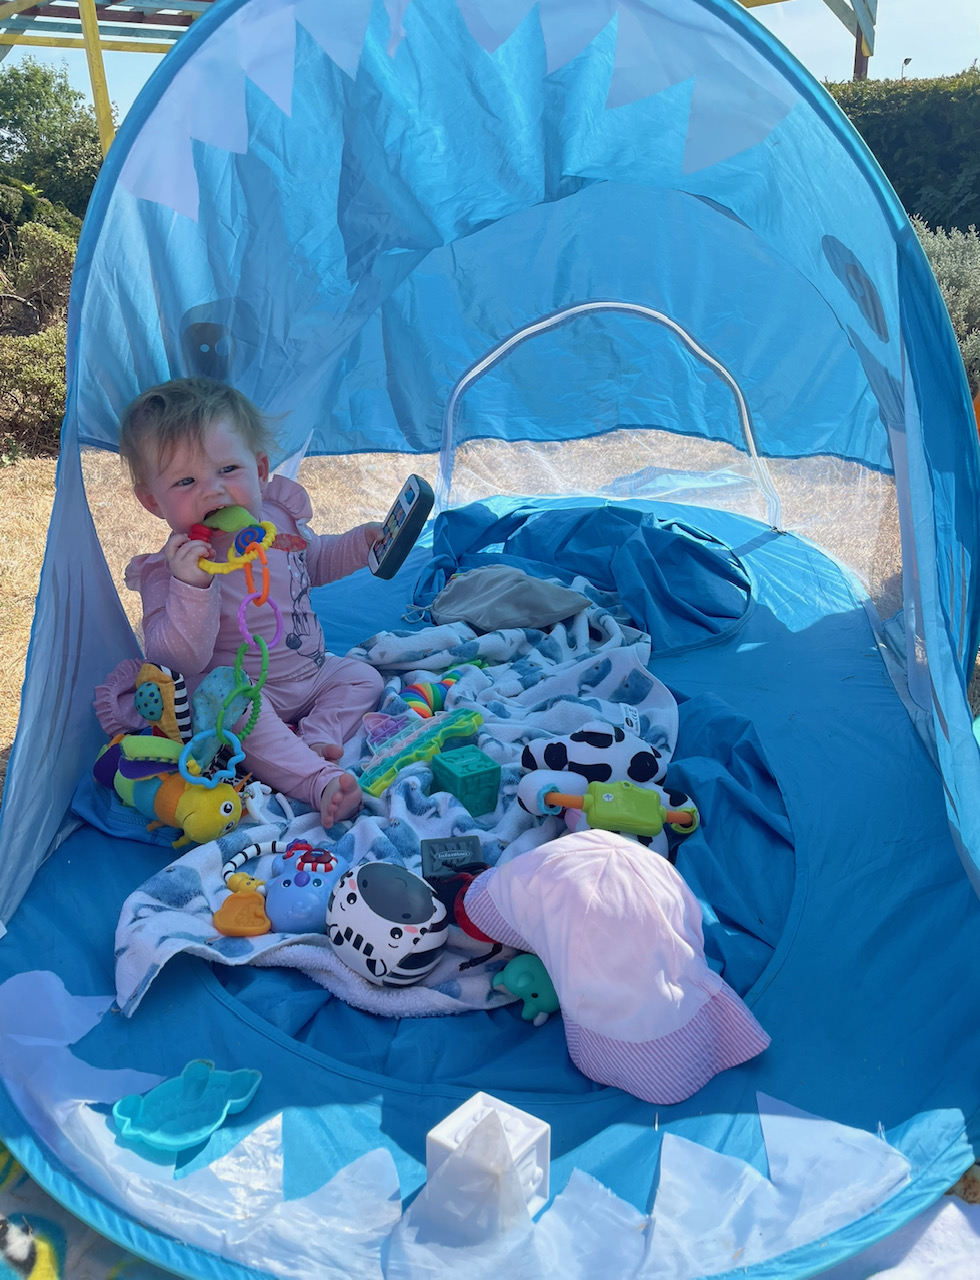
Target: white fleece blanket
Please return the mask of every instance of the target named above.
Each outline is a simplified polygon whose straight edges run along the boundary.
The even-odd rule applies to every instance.
[[[352,866],[371,859],[398,862],[421,874],[421,839],[475,834],[480,839],[484,861],[494,866],[565,832],[561,819],[531,817],[515,801],[523,746],[532,739],[566,735],[592,720],[630,726],[668,761],[676,744],[677,706],[668,690],[645,669],[651,648],[647,635],[620,624],[604,607],[592,606],[547,632],[521,628],[479,635],[462,622],[411,633],[382,632],[351,651],[350,656],[369,662],[388,676],[381,710],[394,716],[407,709],[398,694],[405,684],[436,679],[450,668],[463,668],[446,699],[446,709],[477,708],[484,718],[477,745],[501,765],[501,785],[495,810],[476,819],[448,792],[430,792],[433,774],[427,764],[408,765],[379,799],[369,796],[359,817],[324,834],[313,814],[263,827],[241,827],[221,840],[193,849],[140,886],[124,903],[115,935],[117,1004],[130,1016],[163,965],[173,956],[184,951],[216,963],[296,967],[351,1005],[387,1016],[430,1016],[498,1006],[509,999],[492,991],[492,978],[513,953],[507,950],[486,959],[487,945],[475,943],[453,926],[441,961],[420,985],[398,989],[380,988],[357,976],[339,960],[325,935],[271,933],[256,937],[224,937],[215,930],[211,916],[228,894],[220,873],[225,860],[248,844],[303,837],[328,848]],[[347,744],[343,764],[355,772],[368,761],[363,733]],[[268,856],[249,865],[250,873],[265,879],[273,860]]]

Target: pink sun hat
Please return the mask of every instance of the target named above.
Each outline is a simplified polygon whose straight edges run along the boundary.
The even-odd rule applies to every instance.
[[[768,1046],[770,1039],[740,998],[705,962],[700,905],[682,878],[667,860],[618,833],[585,829],[556,839],[478,876],[465,892],[465,912],[471,922],[494,940],[540,956],[559,998],[570,1057],[586,1076],[656,1104],[671,1104],[687,1099],[718,1073],[752,1058]]]

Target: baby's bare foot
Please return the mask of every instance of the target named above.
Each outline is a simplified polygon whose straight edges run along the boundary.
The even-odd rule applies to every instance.
[[[311,749],[318,754],[324,759],[331,762],[336,762],[340,760],[343,754],[343,746],[338,744],[326,742],[318,742],[311,744]]]
[[[336,823],[353,816],[362,805],[362,793],[356,778],[351,774],[345,772],[330,780],[325,787],[320,800],[321,823],[326,831]]]

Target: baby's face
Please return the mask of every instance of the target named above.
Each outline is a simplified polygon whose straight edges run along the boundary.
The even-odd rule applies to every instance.
[[[174,532],[188,533],[192,525],[203,522],[208,515],[221,508],[237,505],[242,506],[258,520],[264,490],[268,477],[268,458],[264,453],[254,454],[230,421],[219,417],[203,433],[199,444],[179,443],[164,466],[148,466],[145,482],[135,487],[136,496],[149,511],[165,520]]]

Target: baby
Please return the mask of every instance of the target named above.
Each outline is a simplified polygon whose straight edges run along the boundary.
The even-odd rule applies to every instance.
[[[134,557],[126,570],[126,585],[141,592],[146,659],[181,672],[191,694],[213,667],[233,664],[243,638],[238,625],[238,610],[248,591],[243,570],[214,576],[199,568],[201,557],[224,563],[233,535],[213,530],[205,541],[199,526],[217,510],[237,505],[276,527],[277,536],[267,551],[271,597],[283,618],[283,640],[273,646],[276,622],[272,608],[248,606],[245,618],[250,634],[262,635],[269,647],[269,663],[259,719],[243,743],[245,767],[261,781],[318,809],[325,829],[357,812],[363,799],[356,778],[338,765],[344,743],[359,728],[363,714],[377,707],[384,682],[367,664],[329,654],[309,597],[310,588],[342,577],[366,565],[369,548],[382,532],[380,524],[363,524],[341,535],[316,536],[305,526],[312,513],[309,496],[297,482],[269,474],[270,432],[262,415],[246,397],[223,383],[198,377],[173,380],[144,392],[123,412],[119,451],[129,467],[136,497],[147,510],[164,520],[172,531],[161,552]],[[112,679],[97,692],[97,712],[110,733],[118,693]],[[260,675],[259,649],[250,644],[243,665],[253,681]]]

